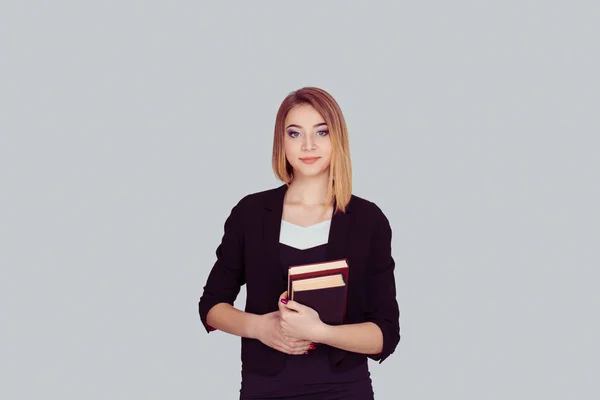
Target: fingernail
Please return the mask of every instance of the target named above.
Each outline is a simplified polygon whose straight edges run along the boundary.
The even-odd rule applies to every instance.
[[[309,347],[309,350],[314,350],[316,348],[315,345],[311,344]]]
[[[288,302],[289,301],[285,298],[282,298],[281,301],[283,304],[287,304]]]

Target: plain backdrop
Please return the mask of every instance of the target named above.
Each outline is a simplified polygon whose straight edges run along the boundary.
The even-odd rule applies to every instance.
[[[303,86],[318,86],[330,92],[340,104],[349,126],[355,194],[379,204],[392,224],[402,339],[395,353],[382,364],[370,363],[377,399],[591,399],[599,396],[598,295],[600,228],[599,51],[598,4],[592,1],[424,1],[420,2],[264,1],[245,2],[153,1],[6,1],[0,7],[0,399],[237,399],[240,381],[239,339],[220,332],[207,334],[201,326],[196,307],[231,208],[246,194],[279,186],[270,165],[275,115],[285,95]],[[235,305],[244,307],[244,288]]]

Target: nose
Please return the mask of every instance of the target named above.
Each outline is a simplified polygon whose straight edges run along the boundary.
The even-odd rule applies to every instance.
[[[304,138],[303,149],[304,151],[313,150],[315,149],[315,142],[311,135],[306,135]]]

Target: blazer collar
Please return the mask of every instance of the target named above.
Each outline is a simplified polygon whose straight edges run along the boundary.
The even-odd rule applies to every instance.
[[[265,211],[263,229],[263,235],[267,256],[280,267],[279,240],[283,210],[284,198],[288,188],[285,183],[272,191],[268,192],[265,202]],[[327,261],[345,258],[347,256],[345,243],[352,218],[352,201],[350,201],[344,213],[338,211],[332,217],[328,239],[327,256]]]

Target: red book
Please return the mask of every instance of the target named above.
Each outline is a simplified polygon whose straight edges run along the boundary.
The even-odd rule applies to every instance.
[[[334,325],[343,323],[346,315],[346,307],[348,276],[348,264],[346,258],[327,262],[293,266],[288,268],[288,298],[299,303],[315,309],[323,322]]]

